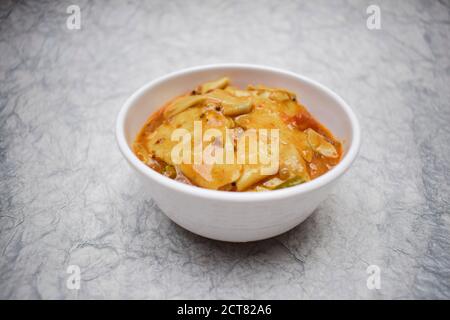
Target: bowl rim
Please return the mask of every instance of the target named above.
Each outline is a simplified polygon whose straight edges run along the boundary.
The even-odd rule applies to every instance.
[[[323,85],[313,80],[301,75],[288,71],[272,67],[252,64],[234,63],[222,63],[220,64],[210,64],[187,68],[167,74],[145,84],[132,94],[124,103],[119,112],[116,123],[116,138],[120,151],[128,162],[138,171],[145,176],[162,185],[170,189],[199,198],[238,202],[252,202],[271,201],[304,194],[314,190],[319,189],[329,184],[345,173],[354,161],[359,151],[361,136],[359,122],[355,114],[347,103],[338,95]],[[140,161],[131,149],[126,140],[125,135],[125,119],[131,107],[150,89],[159,83],[167,81],[186,74],[222,68],[229,68],[251,70],[259,70],[271,72],[295,78],[312,86],[324,92],[336,100],[350,121],[352,138],[348,151],[337,165],[323,175],[304,184],[283,189],[266,192],[231,192],[207,189],[182,183],[167,177],[153,170]]]

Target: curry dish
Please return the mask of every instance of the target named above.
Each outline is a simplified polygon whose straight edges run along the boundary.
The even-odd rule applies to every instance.
[[[250,85],[245,90],[231,86],[229,78],[225,77],[201,85],[191,92],[175,98],[151,115],[133,143],[133,151],[139,159],[152,169],[168,177],[187,184],[209,189],[227,191],[269,191],[293,186],[307,182],[322,175],[339,163],[342,153],[341,143],[301,105],[295,93],[285,89]],[[197,162],[195,156],[207,151],[216,159],[225,159],[224,150],[231,152],[226,154],[227,161],[205,162]],[[261,170],[269,165],[267,160],[248,161],[255,153],[265,155],[273,160],[271,170]],[[185,161],[181,162],[174,158],[175,151],[180,151],[182,147],[192,147],[194,151],[190,153],[179,152]],[[256,136],[261,139],[252,146],[249,132],[256,132]],[[200,126],[205,135],[197,140]],[[186,136],[173,135],[179,128]],[[273,137],[269,145],[262,137]],[[239,149],[245,151],[244,158],[239,156]],[[208,131],[213,133],[206,137]]]

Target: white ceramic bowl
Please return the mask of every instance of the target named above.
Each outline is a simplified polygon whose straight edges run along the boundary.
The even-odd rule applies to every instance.
[[[196,67],[173,73],[148,83],[132,95],[125,103],[118,116],[116,130],[118,145],[125,158],[143,182],[149,197],[153,198],[166,215],[176,223],[192,232],[213,239],[236,242],[243,242],[264,239],[278,235],[294,227],[307,218],[327,195],[337,180],[350,166],[357,156],[360,143],[360,130],[358,120],[349,106],[335,93],[316,82],[293,73],[263,66],[240,64],[222,64]],[[152,113],[172,98],[191,90],[199,84],[223,76],[229,76],[233,85],[245,87],[249,84],[260,84],[285,88],[297,93],[300,102],[339,139],[343,141],[344,151],[343,158],[340,163],[324,175],[307,183],[289,188],[261,193],[251,192],[240,193],[209,190],[184,184],[168,178],[154,171],[141,162],[132,152],[131,145],[138,132]]]

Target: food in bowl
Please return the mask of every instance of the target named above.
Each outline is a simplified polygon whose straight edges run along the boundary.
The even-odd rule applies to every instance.
[[[133,151],[139,159],[152,169],[170,178],[188,184],[208,189],[239,192],[254,191],[268,191],[286,188],[305,183],[322,175],[338,164],[342,155],[342,145],[327,128],[317,121],[299,101],[295,93],[283,88],[276,88],[259,85],[248,85],[245,90],[232,86],[228,77],[223,77],[200,85],[194,90],[171,100],[150,116],[138,134],[133,144]]]
[[[293,228],[310,216],[314,211],[338,184],[339,180],[351,167],[357,156],[361,140],[359,121],[349,105],[332,90],[309,78],[290,72],[269,67],[244,64],[221,64],[195,67],[175,72],[149,82],[135,92],[126,100],[117,117],[116,134],[119,149],[132,169],[129,172],[133,181],[138,178],[142,183],[142,197],[150,199],[175,223],[188,230],[202,236],[222,241],[243,242],[260,240],[276,236]],[[322,123],[342,142],[342,155],[338,163],[332,170],[306,183],[269,192],[226,192],[191,186],[168,178],[152,169],[141,161],[133,151],[133,145],[147,118],[179,93],[190,92],[195,85],[224,76],[229,75],[234,85],[243,88],[252,83],[262,83],[272,87],[286,88],[300,95],[300,102]]]

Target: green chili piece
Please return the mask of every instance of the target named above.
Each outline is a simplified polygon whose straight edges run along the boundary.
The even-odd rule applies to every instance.
[[[296,177],[289,179],[279,185],[275,188],[275,190],[280,189],[291,187],[306,182],[303,178],[296,176]]]
[[[177,173],[176,172],[175,168],[171,165],[166,165],[163,169],[163,174],[168,177],[173,179],[175,178]]]

